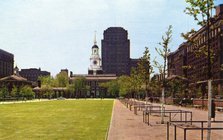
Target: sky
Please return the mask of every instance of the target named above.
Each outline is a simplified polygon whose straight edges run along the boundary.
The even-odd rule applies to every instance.
[[[193,28],[198,28],[192,17],[186,15],[183,11],[187,5],[185,0],[0,0],[0,48],[13,54],[15,63],[20,69],[29,68],[39,68],[51,72],[52,75],[56,75],[62,69],[67,69],[75,74],[83,74],[87,73],[90,62],[91,48],[94,42],[94,34],[96,30],[97,42],[100,49],[104,30],[110,27],[122,27],[128,31],[128,37],[130,41],[131,58],[137,58],[141,57],[146,47],[150,50],[152,60],[157,56],[157,60],[161,61],[155,50],[155,47],[160,47],[158,44],[169,25],[173,25],[173,37],[170,46],[171,51],[175,51],[184,40],[180,36],[181,32],[186,32]],[[215,5],[223,3],[223,0],[216,0]]]

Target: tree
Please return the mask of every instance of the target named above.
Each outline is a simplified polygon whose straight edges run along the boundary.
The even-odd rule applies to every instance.
[[[55,82],[57,87],[67,87],[69,83],[69,79],[67,73],[63,71],[64,72],[60,72],[60,73],[56,75]]]
[[[21,86],[20,92],[24,99],[30,99],[34,98],[34,96],[35,94],[30,86],[23,86],[22,88]]]
[[[55,82],[54,78],[50,76],[42,76],[38,78],[41,82],[41,87],[40,91],[41,89],[41,94],[48,97],[48,99],[51,99],[53,92],[53,86],[57,85],[55,83]]]
[[[108,85],[108,90],[107,88],[108,92],[109,93],[114,96],[117,97],[119,96],[119,86],[120,86],[117,79],[116,80],[112,80],[107,83]]]
[[[150,88],[152,93],[153,92],[152,94],[155,96],[159,96],[161,93],[161,85],[159,80],[157,80],[155,74],[151,79]]]
[[[211,90],[212,86],[211,81],[212,77],[211,66],[212,65],[211,63],[213,62],[214,54],[210,47],[210,26],[211,28],[210,12],[214,7],[214,0],[186,0],[186,1],[189,5],[185,10],[184,12],[189,15],[194,17],[194,19],[197,23],[198,25],[203,26],[207,29],[206,38],[207,38],[207,42],[205,46],[197,49],[197,50],[194,51],[197,52],[197,51],[207,56],[208,64],[208,69],[207,73],[208,77],[208,119],[208,128],[212,127],[211,126],[211,121],[212,103],[212,95]],[[196,32],[192,29],[191,31],[185,34],[182,34],[182,36],[192,44],[192,45],[197,46],[196,39],[195,41],[192,37]],[[207,135],[207,139],[210,140],[211,131],[209,128]]]
[[[56,85],[55,83],[55,79],[53,77],[49,76],[42,76],[38,77],[38,80],[40,80],[41,84],[42,85],[47,85],[52,87]]]
[[[67,91],[70,95],[70,97],[74,97],[75,91],[75,83],[73,81],[71,84],[67,85]]]
[[[148,87],[150,84],[150,77],[153,72],[153,68],[150,62],[150,55],[148,47],[145,47],[145,50],[142,57],[141,56],[140,60],[138,64],[138,68],[137,69],[140,77],[142,81],[145,85],[146,89],[146,100],[148,97],[148,92],[149,88]]]
[[[81,96],[82,93],[86,87],[86,81],[85,77],[77,77],[74,82],[75,89],[76,93],[76,97],[77,99],[80,95]],[[85,92],[84,94],[86,94]]]
[[[18,87],[14,86],[13,87],[11,92],[11,96],[14,97],[19,98],[21,96],[20,91],[20,89]]]
[[[1,98],[5,98],[8,94],[9,93],[7,87],[6,86],[2,86],[4,87],[0,88],[0,96]]]
[[[164,112],[165,95],[166,78],[166,74],[167,58],[170,51],[169,48],[169,43],[171,42],[172,36],[172,27],[173,26],[169,25],[168,30],[164,33],[166,34],[162,36],[162,42],[161,42],[158,44],[162,46],[162,48],[155,48],[157,52],[162,58],[164,63],[163,65],[158,62],[155,59],[154,62],[155,66],[159,69],[160,73],[162,76],[163,77],[162,82],[162,104],[161,123],[164,123],[164,115],[163,110]]]
[[[177,76],[176,78],[172,79],[169,80],[167,84],[170,89],[171,95],[174,99],[176,96],[180,98],[184,97],[183,96],[185,97],[185,94],[181,94],[184,92],[185,93],[184,89],[186,88],[186,84],[184,80],[183,82],[184,79],[180,79],[181,77],[178,78]]]
[[[51,99],[53,94],[53,90],[52,86],[48,85],[42,85],[41,88],[41,93],[42,95],[48,97],[46,98]]]
[[[129,76],[121,76],[116,80],[118,80],[119,88],[119,94],[121,97],[125,97],[126,96],[130,93],[131,93],[131,81],[130,83],[131,79]]]
[[[140,93],[139,92],[142,86],[142,83],[144,79],[140,78],[142,77],[136,68],[132,68],[131,70],[130,79],[130,87],[129,87],[132,93],[133,93],[134,99],[136,95]]]

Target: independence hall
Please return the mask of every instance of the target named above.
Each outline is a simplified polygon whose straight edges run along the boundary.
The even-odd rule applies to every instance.
[[[189,83],[190,91],[193,87],[197,88],[200,86],[206,89],[206,80],[208,79],[207,74],[208,64],[208,60],[206,55],[198,52],[201,52],[202,48],[206,48],[207,42],[207,30],[206,26],[204,26],[198,30],[190,39],[194,42],[192,46],[189,42],[182,43],[176,51],[169,54],[168,59],[168,77],[174,76],[180,76],[184,77],[188,79]],[[216,90],[214,94],[219,94],[222,92],[223,88],[223,4],[222,4],[216,7],[216,14],[213,18],[209,19],[211,20],[210,33],[210,46],[211,50],[213,53],[212,65],[211,72],[212,70],[213,81],[214,87]]]

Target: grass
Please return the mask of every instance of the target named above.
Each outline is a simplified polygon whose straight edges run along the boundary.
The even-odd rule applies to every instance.
[[[113,104],[113,100],[61,100],[59,101],[40,102],[32,103],[12,104],[4,105],[0,105],[0,140],[51,140],[101,140],[105,139],[106,133],[110,123],[111,116]]]

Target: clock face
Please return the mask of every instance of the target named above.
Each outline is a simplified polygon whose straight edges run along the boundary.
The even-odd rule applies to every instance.
[[[94,59],[93,64],[95,64],[96,66],[97,62],[96,59],[95,61]]]

